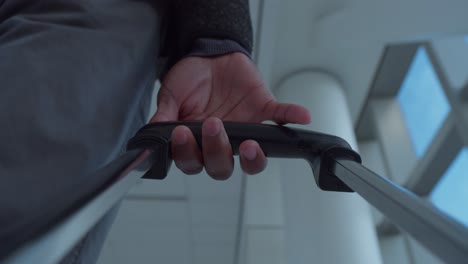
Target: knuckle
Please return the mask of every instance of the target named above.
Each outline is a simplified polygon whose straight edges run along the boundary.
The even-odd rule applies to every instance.
[[[183,170],[184,173],[189,175],[193,175],[201,173],[203,169],[204,168],[200,167],[198,168],[191,168]]]
[[[262,169],[251,165],[250,166],[248,165],[244,165],[243,167],[243,171],[248,174],[250,175],[254,175],[259,173],[263,170]]]
[[[244,172],[250,175],[253,175],[261,173],[266,167],[266,160],[262,161],[258,160],[254,162],[250,162],[245,160],[243,160],[241,165]]]
[[[189,161],[183,162],[179,161],[175,161],[176,165],[183,173],[190,175],[192,175],[200,173],[203,169],[203,165],[202,165],[197,162]]]
[[[232,174],[232,170],[221,169],[215,170],[211,169],[213,170],[207,170],[207,172],[213,179],[218,180],[227,180]]]

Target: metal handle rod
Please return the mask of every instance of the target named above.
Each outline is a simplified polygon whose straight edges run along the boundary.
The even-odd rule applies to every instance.
[[[362,165],[353,161],[337,159],[334,169],[335,175],[348,185],[352,189],[373,205],[401,228],[407,232],[441,259],[449,263],[458,263],[468,260],[468,229],[445,214],[435,207],[404,188],[380,176],[369,170]]]
[[[16,251],[6,259],[0,261],[3,264],[20,264],[31,263],[54,264],[59,263],[66,254],[70,252],[83,236],[88,233],[100,219],[120,201],[124,198],[130,188],[136,184],[137,180],[146,172],[138,167],[151,159],[151,153],[145,152],[138,156],[139,151],[134,151],[124,154],[123,159],[114,161],[114,163],[125,162],[129,159],[135,160],[129,164],[124,171],[105,171],[105,173],[111,173],[118,176],[114,183],[81,208],[43,235],[31,241]]]

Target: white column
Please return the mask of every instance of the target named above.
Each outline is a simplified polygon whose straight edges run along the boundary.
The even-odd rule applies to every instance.
[[[309,263],[345,263],[374,264],[382,263],[376,234],[371,217],[368,204],[355,193],[346,193],[326,192],[319,190],[315,183],[311,168],[305,161],[293,160],[282,160],[281,165],[283,202],[284,206],[284,225],[286,256],[286,263],[296,264]],[[304,127],[308,129],[337,135],[346,139],[354,149],[358,149],[345,95],[339,82],[325,73],[310,71],[302,71],[292,75],[280,83],[275,91],[278,99],[283,102],[300,104],[308,108],[312,115],[312,123]]]

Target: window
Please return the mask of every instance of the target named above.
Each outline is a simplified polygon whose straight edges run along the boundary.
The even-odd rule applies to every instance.
[[[444,93],[439,80],[430,61],[425,49],[421,47],[417,52],[397,96],[400,107],[417,157],[419,158],[423,156],[450,110],[450,106]]]
[[[467,226],[468,226],[468,171],[468,148],[464,148],[459,153],[438,183],[431,193],[430,198],[435,205],[443,211]]]

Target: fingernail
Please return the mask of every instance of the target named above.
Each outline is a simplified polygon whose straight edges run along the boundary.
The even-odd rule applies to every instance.
[[[212,119],[206,123],[205,128],[206,135],[211,136],[213,137],[218,135],[220,133],[221,129],[221,121],[218,119]]]
[[[254,147],[249,147],[245,149],[243,154],[246,159],[251,161],[256,159],[257,155],[257,151],[256,150]]]

